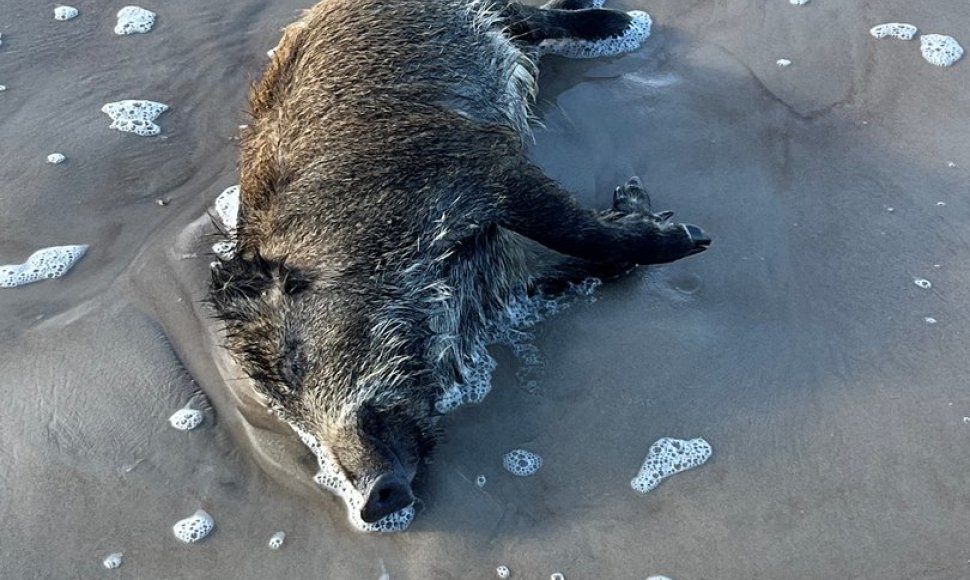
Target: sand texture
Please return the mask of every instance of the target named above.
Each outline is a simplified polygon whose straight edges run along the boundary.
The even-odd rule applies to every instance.
[[[203,299],[214,231],[206,214],[219,192],[236,183],[237,133],[250,80],[258,75],[280,32],[308,3],[293,0],[171,1],[145,6],[159,15],[150,33],[121,36],[112,33],[121,4],[79,3],[77,19],[55,22],[48,4],[11,0],[0,14],[0,264],[20,263],[37,248],[86,243],[89,251],[65,276],[0,292],[0,578],[309,578],[362,579],[495,578],[497,565],[509,566],[513,578],[642,578],[661,574],[677,580],[864,578],[924,580],[970,578],[970,388],[970,62],[939,68],[924,61],[917,42],[873,39],[871,26],[902,21],[970,44],[970,7],[962,0],[847,2],[624,2],[612,6],[650,12],[654,33],[639,52],[606,59],[574,61],[549,56],[543,63],[533,158],[591,207],[606,207],[615,186],[637,173],[651,191],[656,208],[703,227],[715,239],[711,250],[676,264],[639,271],[537,327],[535,343],[545,364],[528,386],[516,374],[521,364],[505,349],[496,349],[495,388],[483,404],[460,409],[447,418],[447,436],[417,488],[422,501],[409,533],[365,536],[350,529],[342,503],[314,486],[314,459],[290,430],[265,413],[220,348]],[[643,496],[629,488],[652,441],[703,437],[715,451],[705,465],[673,476]],[[103,104],[140,98],[170,105],[154,138],[111,130]],[[182,544],[171,526],[202,508],[216,521],[212,534],[196,544]],[[541,454],[543,466],[533,477],[516,478],[502,468],[502,454],[519,447]],[[187,404],[206,413],[196,430],[176,431],[167,419]],[[107,571],[101,562],[116,551],[124,554],[120,568]],[[277,530],[287,534],[279,551],[266,545]],[[45,162],[54,150],[67,156],[61,165]]]

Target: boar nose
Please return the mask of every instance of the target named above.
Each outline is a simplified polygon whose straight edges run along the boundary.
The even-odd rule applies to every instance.
[[[365,503],[361,511],[361,518],[368,523],[376,522],[384,517],[408,506],[414,501],[409,483],[403,478],[397,474],[389,473],[379,477],[371,487],[367,494]]]

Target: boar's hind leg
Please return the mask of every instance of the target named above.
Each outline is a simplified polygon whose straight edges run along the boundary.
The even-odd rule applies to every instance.
[[[600,214],[581,207],[568,192],[525,158],[502,169],[503,192],[497,200],[500,225],[561,254],[591,262],[619,267],[631,264],[645,265],[671,262],[705,250],[710,244],[710,238],[697,226],[669,222],[670,213],[652,214],[646,205],[648,199],[637,181],[632,180],[615,192],[613,209]]]
[[[544,40],[557,39],[571,39],[595,41],[621,36],[626,32],[632,20],[631,16],[621,11],[595,8],[591,9],[553,9],[532,7],[512,2],[507,5],[503,11],[509,35],[514,39],[527,43],[536,44]],[[579,0],[563,0],[564,4],[570,6],[579,4]]]
[[[555,295],[566,291],[571,285],[580,283],[591,278],[607,281],[615,279],[631,271],[636,267],[634,263],[614,262],[594,262],[557,253],[531,241],[523,241],[528,249],[527,265],[529,273],[528,291],[530,295],[538,293],[546,295]]]

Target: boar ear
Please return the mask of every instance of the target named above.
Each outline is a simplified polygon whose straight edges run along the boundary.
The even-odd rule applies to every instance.
[[[256,253],[251,255],[236,254],[233,258],[216,263],[211,270],[211,285],[208,300],[215,310],[218,318],[225,320],[245,320],[253,311],[253,303],[267,292],[277,288],[285,294],[292,295],[302,291],[309,287],[311,281],[309,276],[301,270],[287,266],[283,260],[269,260]]]

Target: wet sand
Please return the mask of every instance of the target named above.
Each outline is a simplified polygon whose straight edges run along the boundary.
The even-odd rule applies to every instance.
[[[223,188],[236,183],[234,130],[242,122],[246,91],[285,26],[306,3],[246,0],[205,5],[178,0],[160,5],[153,32],[125,37],[112,35],[116,7],[81,4],[75,21],[55,22],[50,8],[17,1],[0,21],[0,137],[0,263],[20,261],[40,246],[89,243],[88,253],[66,277],[0,293],[0,578],[380,578],[491,578],[502,563],[518,578],[639,578],[661,573],[677,580],[753,578],[960,578],[970,576],[970,492],[968,359],[970,286],[970,137],[970,64],[938,69],[921,59],[918,42],[869,37],[872,25],[899,20],[970,44],[970,9],[956,0],[914,5],[897,0],[859,6],[815,0],[799,8],[786,2],[616,4],[650,11],[656,31],[639,52],[607,60],[544,60],[533,158],[590,206],[605,207],[615,184],[641,174],[658,207],[704,227],[716,241],[711,251],[673,265],[640,271],[537,327],[535,341],[545,361],[536,388],[525,388],[515,375],[520,363],[500,348],[493,392],[482,405],[460,409],[448,419],[447,437],[421,482],[421,510],[409,533],[365,536],[348,527],[342,503],[312,486],[313,459],[294,436],[234,390],[233,367],[215,345],[203,304],[211,229],[203,215]],[[704,437],[715,449],[707,465],[673,477],[643,497],[628,487],[653,440]],[[109,130],[101,105],[126,98],[154,99],[172,107],[158,119],[163,137],[145,138]],[[199,545],[181,545],[170,532],[173,524],[202,507],[215,518],[216,530]],[[533,478],[516,479],[501,471],[501,454],[523,446],[543,455],[543,469]],[[206,422],[192,433],[173,430],[166,419],[189,400],[206,411]],[[124,552],[122,567],[106,571],[100,561],[111,552]],[[265,544],[278,529],[288,533],[283,548],[272,552]],[[55,150],[68,157],[62,165],[44,163]]]

